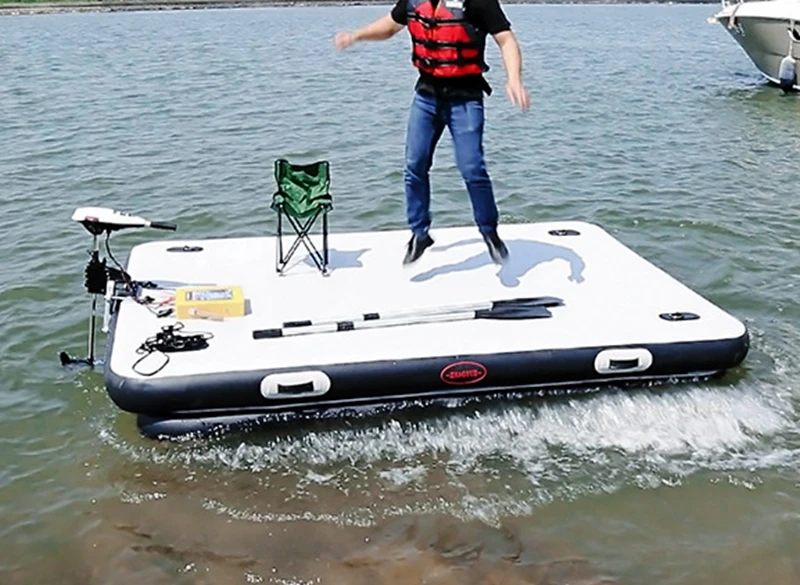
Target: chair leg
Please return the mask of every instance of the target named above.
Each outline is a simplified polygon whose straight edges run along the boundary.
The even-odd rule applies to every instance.
[[[286,217],[291,223],[297,234],[296,238],[287,254],[287,259],[293,255],[302,243],[306,249],[315,259],[319,256],[315,253],[316,251],[308,238],[308,234],[314,219],[314,217],[303,224],[289,216]]]
[[[309,236],[310,230],[319,215],[313,216],[303,224],[288,215],[287,216],[288,220],[297,233],[298,236],[289,250],[286,254],[284,262],[288,263],[288,261],[300,245],[302,243],[317,266],[319,270],[325,274],[327,273],[327,261],[314,245]]]
[[[276,248],[276,270],[278,273],[282,273],[285,266],[283,251],[282,236],[282,211],[279,207],[278,211],[277,238],[278,242]]]
[[[282,275],[291,258],[301,244],[305,247],[314,262],[323,275],[328,275],[329,254],[328,245],[328,227],[327,212],[322,212],[322,254],[316,247],[310,237],[310,231],[320,214],[316,214],[304,222],[298,220],[287,214],[286,219],[298,235],[288,250],[284,252],[283,239],[283,210],[278,208],[278,232],[276,250],[276,271]]]
[[[327,210],[323,212],[323,244],[324,262],[323,262],[325,269],[326,274],[327,272],[329,260],[328,239],[328,227]]]

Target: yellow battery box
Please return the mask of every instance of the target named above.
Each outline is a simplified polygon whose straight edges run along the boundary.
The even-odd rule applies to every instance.
[[[206,287],[183,287],[176,289],[175,300],[175,312],[178,319],[199,318],[220,318],[245,316],[245,302],[241,286],[208,286]]]

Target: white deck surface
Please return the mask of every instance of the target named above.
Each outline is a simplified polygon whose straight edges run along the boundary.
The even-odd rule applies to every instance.
[[[475,355],[550,349],[738,338],[745,333],[744,325],[630,250],[599,227],[579,222],[501,225],[500,232],[510,251],[509,261],[502,267],[493,264],[475,227],[433,229],[434,244],[413,267],[401,266],[408,231],[329,234],[331,274],[324,278],[301,247],[283,277],[274,270],[276,238],[154,241],[132,248],[127,269],[134,279],[198,285],[241,285],[249,305],[248,315],[219,322],[194,319],[183,320],[186,332],[209,331],[215,335],[207,349],[170,355],[170,363],[152,378],[213,373],[442,356]],[[474,320],[253,340],[252,330],[279,327],[286,320],[347,319],[368,312],[394,311],[464,303],[551,295],[563,299],[564,306],[551,308],[552,318],[515,321]],[[144,307],[127,298],[120,307],[109,365],[115,374],[127,378],[142,378],[131,369],[139,345],[176,319],[155,317]],[[702,316],[698,321],[667,322],[658,314],[685,310]],[[205,249],[197,253],[168,253],[168,246],[199,245]],[[577,229],[581,236],[549,236],[549,229]]]

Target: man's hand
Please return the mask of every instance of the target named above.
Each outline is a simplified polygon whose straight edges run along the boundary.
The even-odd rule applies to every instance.
[[[528,93],[522,82],[522,55],[517,41],[515,36],[509,29],[496,34],[494,38],[500,49],[507,76],[506,89],[507,96],[513,104],[519,107],[523,110],[527,110],[530,105],[530,98]]]
[[[339,50],[344,50],[351,46],[355,41],[355,35],[351,32],[347,31],[343,31],[336,34],[334,41],[335,47]]]
[[[515,80],[509,80],[506,84],[506,93],[510,101],[516,106],[525,111],[530,107],[530,98],[527,90],[519,79]]]
[[[357,42],[364,41],[380,41],[385,40],[391,37],[401,30],[403,26],[395,22],[392,18],[390,14],[388,14],[354,31],[343,31],[336,34],[334,40],[334,44],[337,49],[342,50],[346,49]]]

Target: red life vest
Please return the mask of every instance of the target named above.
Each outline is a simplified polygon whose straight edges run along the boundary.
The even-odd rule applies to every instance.
[[[422,71],[437,77],[452,77],[470,75],[480,75],[489,69],[484,60],[486,32],[478,30],[466,20],[463,4],[464,0],[440,0],[435,8],[430,0],[407,0],[407,10],[408,28],[412,41],[412,63]]]

